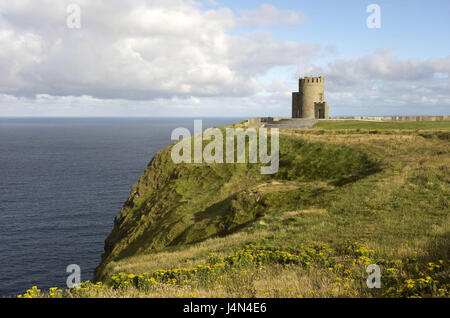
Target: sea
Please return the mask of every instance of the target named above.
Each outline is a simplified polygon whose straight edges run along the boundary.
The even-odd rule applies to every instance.
[[[0,297],[15,297],[33,286],[46,290],[51,287],[65,288],[68,275],[66,269],[69,264],[76,264],[81,267],[81,281],[92,279],[94,269],[100,262],[105,239],[113,227],[113,220],[128,197],[132,186],[137,180],[155,154],[172,143],[171,132],[178,127],[188,128],[193,133],[194,119],[202,119],[203,128],[228,125],[243,120],[243,118],[0,118]]]

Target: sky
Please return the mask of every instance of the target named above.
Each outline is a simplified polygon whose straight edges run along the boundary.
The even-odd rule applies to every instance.
[[[388,0],[384,1],[334,0],[303,1],[299,0],[256,1],[186,0],[13,0],[0,0],[0,117],[226,117],[291,116],[291,93],[298,90],[298,78],[306,76],[325,76],[325,96],[332,116],[449,115],[450,103],[450,1]],[[374,20],[375,11],[367,10],[370,5],[376,5],[379,10],[379,19]],[[377,22],[374,28],[369,22]]]

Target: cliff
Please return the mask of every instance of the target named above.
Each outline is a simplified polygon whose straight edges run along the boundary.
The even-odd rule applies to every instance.
[[[310,142],[294,136],[280,135],[280,170],[274,175],[260,175],[260,164],[239,163],[231,164],[173,164],[170,154],[173,145],[157,153],[132,189],[128,199],[114,221],[114,228],[105,241],[105,251],[95,273],[95,280],[101,280],[109,273],[108,264],[133,256],[146,254],[177,246],[182,246],[202,241],[208,238],[227,235],[245,227],[253,222],[267,211],[276,207],[294,208],[310,204],[323,205],[321,195],[332,190],[331,184],[340,185],[357,180],[377,171],[377,165],[364,151],[350,146],[318,142]]]
[[[43,294],[36,286],[18,297],[119,297],[223,297],[446,297],[450,297],[449,261],[450,231],[449,203],[450,183],[448,169],[450,160],[449,141],[450,122],[383,123],[321,121],[309,130],[280,130],[280,170],[274,175],[260,175],[260,164],[173,164],[170,154],[172,146],[157,153],[132,189],[129,197],[115,220],[115,226],[105,243],[105,252],[94,278],[98,282],[84,281],[79,288],[60,290],[53,288]],[[382,288],[367,288],[368,270],[376,266],[380,268]]]

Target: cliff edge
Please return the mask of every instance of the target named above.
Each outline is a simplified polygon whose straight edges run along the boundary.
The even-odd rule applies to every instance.
[[[280,134],[280,167],[278,173],[271,175],[260,175],[260,164],[240,163],[189,164],[185,163],[173,164],[170,153],[173,145],[157,153],[132,189],[129,197],[114,221],[114,228],[105,241],[105,249],[101,264],[96,268],[94,280],[103,280],[110,271],[108,267],[111,262],[116,262],[133,256],[146,254],[202,241],[208,238],[227,235],[247,226],[270,210],[282,206],[289,208],[312,205],[319,207],[324,204],[323,197],[337,186],[358,180],[377,171],[379,164],[369,158],[368,154],[360,149],[341,144],[308,141],[297,136]]]

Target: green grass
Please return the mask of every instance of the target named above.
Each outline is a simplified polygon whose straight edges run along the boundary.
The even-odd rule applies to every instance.
[[[186,288],[200,297],[229,296],[248,297],[337,296],[334,290],[335,279],[345,281],[351,286],[344,290],[340,287],[338,295],[371,297],[376,296],[441,295],[424,287],[414,292],[403,290],[403,281],[423,279],[417,268],[426,267],[428,262],[448,261],[450,222],[448,211],[449,193],[449,180],[448,176],[449,150],[448,138],[432,138],[434,134],[425,135],[421,132],[389,130],[389,134],[372,134],[365,131],[324,131],[310,130],[306,131],[285,131],[280,138],[280,171],[274,176],[260,176],[258,165],[198,165],[172,166],[162,153],[155,159],[159,164],[148,171],[135,187],[144,189],[136,202],[153,202],[148,206],[161,208],[161,197],[153,197],[152,190],[145,187],[156,183],[163,176],[176,176],[157,187],[159,195],[166,199],[176,192],[178,197],[165,206],[164,214],[159,213],[160,219],[152,220],[144,231],[135,223],[141,212],[147,217],[155,218],[154,212],[142,210],[139,204],[133,211],[125,207],[121,214],[130,215],[130,226],[123,228],[143,231],[132,244],[127,243],[134,232],[126,230],[119,235],[126,244],[117,241],[115,248],[99,269],[97,278],[106,279],[119,272],[136,274],[164,269],[193,267],[207,262],[212,252],[227,257],[250,243],[282,250],[297,251],[303,245],[311,247],[322,244],[334,249],[333,260],[343,258],[340,252],[347,242],[361,241],[378,256],[370,258],[371,262],[403,264],[396,277],[389,277],[390,291],[369,291],[360,286],[365,277],[364,264],[341,263],[346,272],[329,274],[328,264],[313,263],[315,276],[311,277],[311,265],[287,267],[269,263],[263,274],[255,266],[248,264],[242,269],[246,274],[237,274],[231,270],[198,285],[181,286],[176,284],[163,290],[155,290],[143,295],[141,290],[129,295],[174,297],[179,294],[187,295]],[[437,274],[435,283],[445,290],[446,281],[440,282]],[[234,279],[247,281],[248,285],[231,284]],[[254,280],[254,275],[262,277],[263,282]],[[412,262],[417,265],[412,269],[406,266]],[[278,279],[283,280],[283,287],[278,283]]]
[[[275,175],[260,175],[260,164],[174,164],[170,158],[170,147],[157,154],[146,171],[132,190],[132,195],[116,218],[116,225],[106,241],[106,250],[96,278],[103,278],[103,269],[109,262],[174,246],[184,245],[202,241],[210,237],[227,235],[236,231],[249,224],[265,213],[269,205],[278,204],[278,200],[266,200],[270,195],[259,190],[258,186],[275,180],[284,183],[292,181],[294,189],[300,188],[299,182],[324,181],[338,183],[345,183],[351,178],[356,180],[376,171],[377,163],[371,161],[363,151],[342,145],[336,145],[319,142],[312,143],[296,137],[281,135],[280,140],[280,172]],[[287,199],[298,194],[286,192]]]
[[[450,130],[450,121],[428,121],[406,122],[379,122],[357,121],[345,120],[341,121],[335,120],[337,121],[321,121],[315,124],[312,128],[315,129],[326,129],[330,130],[339,129],[366,129],[373,130],[377,129],[382,130],[388,129],[391,130],[395,129],[418,130]]]
[[[392,128],[371,134],[372,127],[359,130],[317,130],[280,131],[280,170],[276,175],[261,176],[258,164],[172,164],[169,147],[157,154],[132,190],[128,200],[115,220],[115,227],[107,241],[102,263],[97,269],[95,279],[103,284],[85,283],[81,290],[53,291],[43,296],[86,297],[413,297],[449,297],[450,216],[449,212],[450,192],[450,146],[447,132],[436,133]],[[366,265],[375,263],[382,267],[382,286],[380,290],[366,288]],[[35,288],[29,294],[42,296]]]

